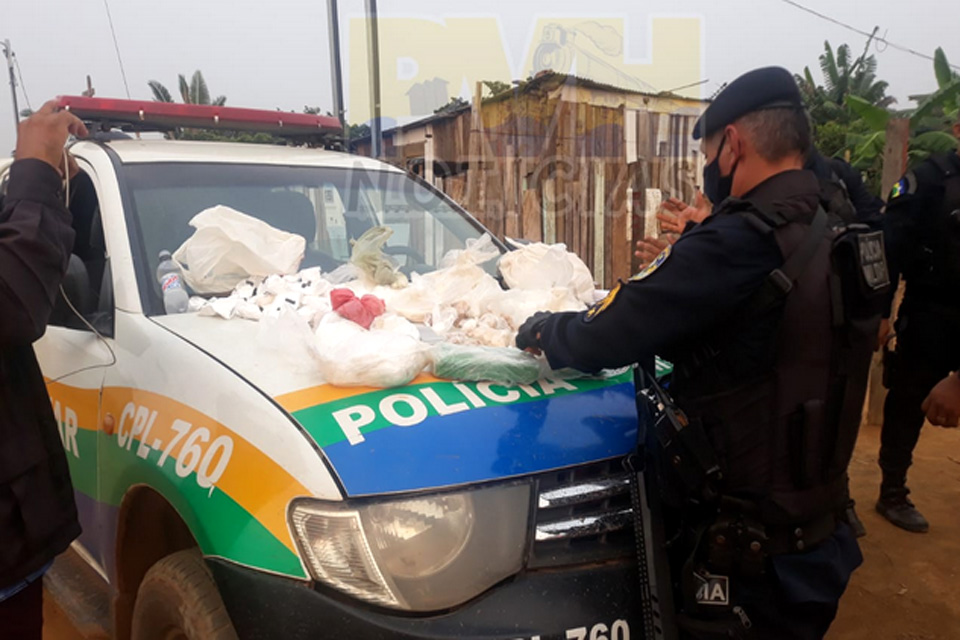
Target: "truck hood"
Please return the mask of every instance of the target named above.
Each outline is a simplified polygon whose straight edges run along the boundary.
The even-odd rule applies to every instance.
[[[189,314],[153,318],[158,323],[215,358],[271,397],[301,425],[329,459],[349,497],[450,487],[525,475],[627,455],[637,444],[637,415],[630,372],[608,377],[571,380],[545,379],[528,386],[507,387],[490,383],[451,382],[423,374],[408,386],[393,389],[343,388],[325,384],[306,352],[300,356],[269,344],[259,337],[259,323],[242,320],[227,321]]]

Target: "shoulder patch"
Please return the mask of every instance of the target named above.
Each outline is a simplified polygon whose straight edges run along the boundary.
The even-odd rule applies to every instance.
[[[641,281],[647,278],[659,269],[666,261],[670,256],[672,252],[672,245],[668,245],[654,260],[641,271],[630,278],[631,282]]]
[[[900,197],[908,192],[909,187],[908,182],[906,178],[903,178],[895,184],[890,193],[889,200],[893,200]]]
[[[588,310],[586,314],[585,319],[588,323],[594,319],[609,308],[614,302],[622,287],[622,282],[618,282],[614,288],[608,292],[604,299],[597,303]]]

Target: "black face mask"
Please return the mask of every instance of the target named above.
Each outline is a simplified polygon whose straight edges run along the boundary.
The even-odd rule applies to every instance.
[[[720,170],[719,159],[726,142],[726,136],[722,141],[716,157],[714,161],[705,167],[703,174],[704,183],[703,190],[706,196],[714,206],[718,205],[730,196],[734,174],[736,167],[733,168],[728,176],[724,177],[720,175]]]

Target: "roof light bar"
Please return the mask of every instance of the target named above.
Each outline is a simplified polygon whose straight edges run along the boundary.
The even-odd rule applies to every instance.
[[[71,112],[84,121],[100,123],[142,130],[168,130],[176,128],[193,128],[264,132],[287,137],[318,136],[343,133],[339,121],[333,117],[316,115],[220,106],[183,104],[148,101],[72,96],[61,96],[57,98],[57,105]]]

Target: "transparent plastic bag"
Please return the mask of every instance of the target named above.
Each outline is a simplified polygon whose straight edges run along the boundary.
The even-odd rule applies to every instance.
[[[595,287],[592,275],[585,263],[574,253],[568,251],[564,244],[548,245],[541,243],[534,243],[504,254],[500,259],[498,264],[500,272],[505,282],[511,289],[528,290],[548,290],[560,287],[567,288],[584,304],[593,304]]]
[[[173,257],[182,269],[185,281],[196,294],[217,294],[231,291],[239,283],[251,276],[266,276],[272,274],[291,274],[297,271],[303,258],[306,242],[304,237],[277,229],[260,220],[225,206],[219,205],[198,213],[189,223],[196,230],[176,251]]]
[[[327,382],[336,386],[388,388],[406,385],[419,375],[428,363],[427,352],[428,346],[412,336],[402,328],[398,330],[367,330],[334,314],[327,314],[320,322],[315,333],[316,359],[321,373]]]
[[[383,247],[394,232],[391,228],[384,226],[378,226],[368,230],[352,243],[350,263],[356,266],[369,280],[378,285],[392,285],[399,281],[406,281],[405,276],[399,272],[399,265],[383,252]]]
[[[528,353],[512,348],[503,348],[457,345],[441,342],[430,349],[430,357],[433,373],[439,378],[474,382],[487,381],[509,386],[534,383],[541,378],[546,371],[546,366],[542,361]]]
[[[464,250],[451,250],[444,255],[439,265],[440,270],[459,265],[478,265],[483,264],[500,256],[500,252],[489,233],[485,233],[479,239],[467,239]]]

